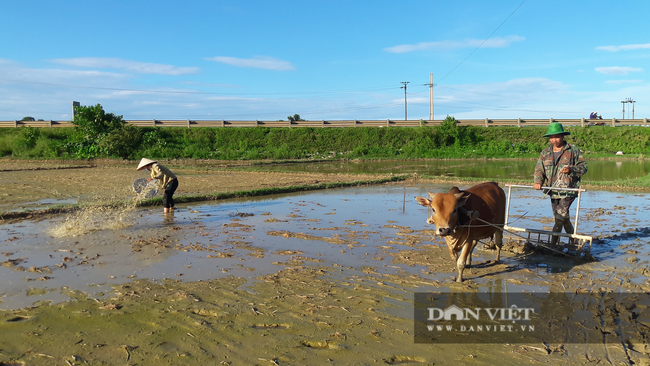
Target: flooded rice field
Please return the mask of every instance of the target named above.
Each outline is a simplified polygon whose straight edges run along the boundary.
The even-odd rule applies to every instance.
[[[157,280],[170,277],[189,281],[204,280],[230,275],[252,278],[277,271],[277,264],[289,259],[310,263],[338,264],[343,267],[370,268],[380,274],[402,272],[421,275],[432,282],[445,282],[454,276],[453,266],[448,261],[443,239],[432,236],[434,227],[426,224],[427,210],[415,203],[414,196],[426,196],[427,191],[447,191],[451,185],[387,186],[341,189],[241,200],[182,206],[173,214],[163,215],[158,208],[88,208],[69,215],[38,221],[26,221],[0,226],[0,251],[7,259],[3,263],[2,309],[20,308],[56,295],[49,291],[64,286],[83,291],[102,292],[96,285],[124,282],[136,277]],[[646,229],[650,229],[650,194],[624,194],[594,191],[583,195],[578,233],[605,238],[593,244],[592,252],[599,260],[596,266],[624,267],[629,264],[629,256],[610,251],[620,245],[629,245],[625,237],[643,240]],[[550,202],[536,191],[513,190],[509,224],[513,226],[551,230]],[[400,251],[417,249],[422,245],[437,246],[449,271],[430,273],[426,265],[416,265],[401,258]],[[553,260],[551,265],[540,263],[536,272],[561,272],[564,264],[573,267],[573,263]],[[640,252],[634,256],[642,263],[649,260]],[[492,252],[478,253],[489,261]],[[473,279],[480,285],[483,280]]]
[[[418,292],[616,292],[650,292],[650,214],[650,194],[591,191],[583,194],[578,232],[596,237],[591,251],[597,261],[578,263],[566,257],[524,251],[511,241],[497,264],[493,251],[477,248],[473,267],[466,270],[463,284],[453,282],[456,271],[443,240],[432,235],[434,227],[426,224],[427,210],[416,203],[413,197],[449,190],[451,185],[417,183],[338,189],[179,206],[175,213],[163,216],[161,208],[87,209],[67,216],[0,224],[0,364],[114,364],[249,364],[272,365],[337,364],[345,365],[396,364],[517,364],[532,363],[561,364],[630,364],[647,362],[649,321],[644,320],[634,338],[588,344],[414,344],[413,339],[413,293]],[[513,191],[509,221],[515,226],[551,230],[550,203],[539,191],[520,189]]]
[[[499,159],[430,159],[428,160],[368,161],[325,162],[292,164],[279,164],[256,166],[255,170],[270,171],[307,171],[325,173],[349,173],[354,174],[391,173],[395,174],[412,173],[427,176],[442,176],[484,178],[488,180],[513,179],[532,180],[532,176],[536,163],[536,159],[513,159],[509,160]],[[586,183],[592,182],[613,181],[643,177],[650,174],[650,160],[621,158],[617,159],[592,159],[588,161],[589,172],[581,179]]]

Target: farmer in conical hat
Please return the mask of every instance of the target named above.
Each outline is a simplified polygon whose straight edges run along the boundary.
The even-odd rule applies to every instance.
[[[146,180],[150,181],[153,179],[158,179],[162,188],[164,188],[163,200],[164,212],[165,214],[175,209],[174,204],[173,196],[178,186],[178,180],[175,174],[173,173],[167,168],[159,164],[155,161],[146,158],[142,158],[138,166],[137,170],[145,170],[150,172],[151,177]]]
[[[565,141],[564,137],[571,134],[566,132],[560,123],[554,122],[549,125],[547,132],[544,136],[549,138],[550,145],[542,151],[536,165],[534,175],[534,189],[540,190],[542,186],[565,188],[580,188],[580,177],[587,172],[587,164],[578,147]],[[577,196],[577,191],[562,191],[550,190],[549,194],[555,222],[553,232],[561,232],[563,227],[568,234],[574,234],[574,229],[570,221],[570,206]],[[552,236],[551,245],[557,245],[558,236]]]

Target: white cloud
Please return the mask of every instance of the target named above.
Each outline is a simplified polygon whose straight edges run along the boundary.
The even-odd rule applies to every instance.
[[[582,87],[578,84],[569,84],[554,80],[539,78],[521,78],[503,82],[455,85],[440,85],[434,89],[435,119],[441,119],[450,114],[458,119],[503,118],[539,118],[543,119],[554,118],[575,118],[588,117],[590,111],[597,110],[604,118],[621,117],[621,99],[628,97],[636,97],[650,93],[650,84],[642,80],[638,83],[622,84],[611,84],[597,88]],[[428,102],[417,105],[409,100],[409,116],[426,116]],[[643,104],[636,104],[636,116],[646,115],[647,109],[643,109]]]
[[[212,97],[208,97],[204,98],[207,100],[214,101],[236,101],[249,102],[262,101],[265,99],[259,98],[249,97],[227,96],[210,96]]]
[[[274,120],[285,118],[287,114],[299,113],[303,118],[315,120],[358,119],[402,119],[404,114],[403,92],[396,87],[386,88],[369,88],[351,95],[347,92],[292,96],[259,97],[256,90],[249,91],[243,86],[220,93],[206,93],[193,89],[206,86],[225,87],[219,84],[202,84],[210,81],[218,83],[219,79],[168,85],[157,83],[158,74],[137,75],[133,73],[90,69],[34,67],[0,58],[0,120],[13,120],[28,116],[50,120],[65,120],[69,118],[73,99],[84,105],[101,104],[106,111],[122,115],[127,119],[179,119]],[[585,87],[573,80],[568,83],[544,78],[519,78],[500,82],[439,85],[434,88],[434,107],[436,120],[450,114],[458,118],[574,118],[587,117],[590,111],[597,110],[606,118],[620,115],[621,97],[636,97],[650,94],[650,84],[646,81],[623,80],[600,84],[597,88]],[[428,88],[408,88],[408,119],[426,118],[428,114]],[[637,104],[636,115],[645,115],[642,104]],[[629,79],[629,77],[613,76],[606,79]]]
[[[441,97],[446,95],[451,99],[477,102],[481,101],[486,102],[504,104],[515,104],[524,100],[534,101],[546,95],[558,95],[568,90],[568,86],[560,82],[544,78],[518,78],[502,82],[449,86],[439,85],[440,92],[436,93]]]
[[[263,56],[254,56],[254,58],[250,59],[237,58],[233,57],[217,56],[219,57],[206,58],[206,60],[214,61],[240,67],[244,67],[259,68],[280,71],[288,71],[296,69],[290,62],[269,57]]]
[[[198,73],[199,69],[196,67],[179,67],[171,65],[141,62],[116,58],[79,57],[81,58],[66,58],[49,60],[54,63],[78,67],[106,69],[104,68],[121,69],[136,73],[149,74],[177,75]]]
[[[547,118],[560,116],[575,117],[579,116],[580,112],[573,112],[574,108],[562,105],[567,96],[572,94],[569,86],[561,82],[544,78],[518,78],[502,82],[456,85],[451,86],[439,85],[434,93],[435,101],[436,119],[440,119],[447,115],[452,115],[459,119],[504,118]]]
[[[204,82],[196,81],[181,81],[178,83],[186,85],[193,85],[203,87],[208,87],[227,88],[240,88],[241,86],[233,84],[208,83]]]
[[[647,44],[633,44],[629,45],[613,46],[601,46],[595,48],[598,50],[603,50],[611,52],[626,51],[631,50],[646,49],[650,49],[650,43],[645,43]]]
[[[489,39],[486,41],[478,39],[467,39],[460,41],[450,41],[452,40],[433,42],[422,42],[415,44],[409,44],[401,45],[385,48],[384,51],[395,53],[403,53],[417,51],[421,51],[433,49],[444,50],[473,47],[472,48],[480,46],[484,48],[501,48],[509,46],[512,43],[518,41],[522,41],[526,38],[518,36],[509,36],[507,37],[497,37]]]
[[[642,82],[642,80],[636,79],[629,79],[627,80],[610,80],[606,81],[606,83],[611,84],[621,84],[634,83],[638,83]]]
[[[635,72],[640,72],[644,70],[641,68],[627,67],[623,67],[615,66],[613,67],[601,67],[595,68],[595,72],[596,71],[603,74],[610,75],[627,75],[628,73]]]
[[[52,68],[30,68],[9,60],[0,59],[0,78],[14,83],[37,86],[42,85],[64,86],[69,85],[91,85],[94,83],[98,83],[104,86],[113,86],[115,82],[120,82],[127,79],[127,75],[119,73],[98,71],[93,70],[89,71],[60,69]]]

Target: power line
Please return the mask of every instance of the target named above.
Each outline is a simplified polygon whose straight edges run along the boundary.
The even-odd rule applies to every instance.
[[[313,95],[336,94],[351,93],[363,91],[371,91],[392,90],[397,89],[397,87],[391,86],[385,86],[362,88],[325,91],[313,91],[284,93],[279,92],[271,93],[235,93],[213,92],[187,91],[156,90],[142,89],[118,88],[92,86],[72,85],[38,82],[24,81],[20,80],[0,79],[0,81],[27,84],[40,85],[71,88],[92,89],[102,90],[123,91],[163,94],[186,94],[209,95],[220,95],[224,96],[237,95],[291,95],[295,94],[302,95]]]
[[[450,103],[444,105],[447,107],[457,105],[470,104],[489,108],[482,108],[488,110],[500,111],[521,112],[526,112],[547,113],[554,113],[577,114],[583,114],[583,112],[569,111],[562,111],[544,110],[522,109],[513,108],[507,107],[497,107],[490,105],[480,103],[466,102],[458,102],[454,103]]]
[[[526,1],[527,0],[523,0],[517,8],[498,26],[481,44],[477,47],[464,59],[455,67],[436,82],[436,84],[443,80],[444,79],[461,65],[480,48],[488,39],[492,37],[492,36],[503,25]]]

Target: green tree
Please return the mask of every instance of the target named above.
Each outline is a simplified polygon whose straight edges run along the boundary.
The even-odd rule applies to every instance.
[[[118,116],[112,113],[106,113],[100,104],[93,106],[81,106],[75,107],[75,114],[74,119],[72,122],[77,130],[85,134],[87,139],[95,141],[114,130],[121,129],[126,123],[121,115]]]
[[[298,121],[303,121],[305,120],[301,118],[299,114],[294,114],[293,116],[289,116],[287,117],[289,121],[293,122]]]
[[[20,128],[25,145],[30,149],[35,147],[37,141],[41,135],[41,132],[39,128],[29,127],[24,127],[24,126]]]
[[[141,131],[137,128],[126,124],[121,115],[116,115],[112,113],[106,113],[100,104],[93,106],[81,106],[75,107],[75,116],[72,122],[75,126],[75,133],[69,137],[65,146],[69,153],[78,158],[94,158],[98,156],[107,156],[127,158],[134,152],[141,141],[142,135]]]
[[[453,116],[447,116],[441,125],[435,128],[436,142],[442,146],[471,146],[481,141],[481,136],[478,134],[476,129],[471,126],[458,126],[457,122]]]
[[[100,154],[114,157],[118,157],[126,159],[132,157],[140,146],[143,136],[142,130],[138,127],[126,124],[122,128],[116,129],[105,135],[101,141],[99,141]]]
[[[20,120],[23,121],[35,121],[35,118],[30,116],[25,116],[27,117],[24,117]]]

